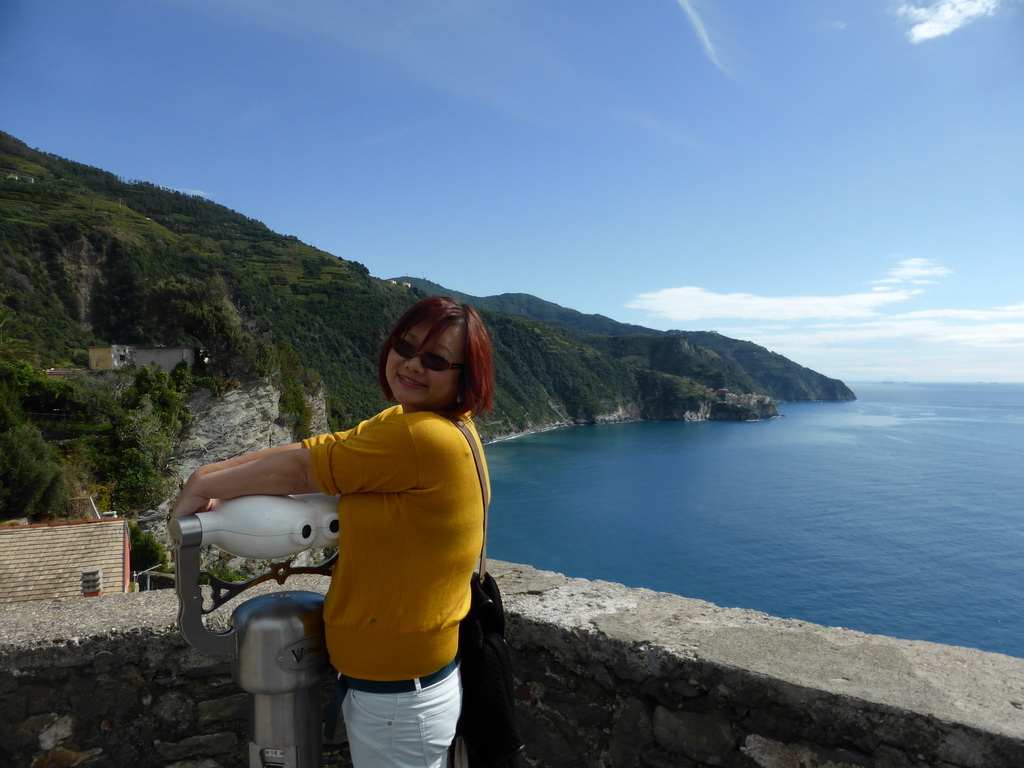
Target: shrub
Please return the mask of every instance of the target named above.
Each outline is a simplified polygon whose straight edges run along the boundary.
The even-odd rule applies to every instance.
[[[130,542],[131,553],[130,557],[132,572],[139,573],[155,566],[166,566],[167,562],[166,554],[159,542],[152,534],[142,531],[140,527],[133,522],[129,522]]]
[[[0,513],[14,517],[25,517],[36,519],[55,513],[67,498],[65,478],[53,447],[44,440],[39,430],[28,424],[22,423],[13,426],[0,434],[0,454],[4,459],[0,464]]]

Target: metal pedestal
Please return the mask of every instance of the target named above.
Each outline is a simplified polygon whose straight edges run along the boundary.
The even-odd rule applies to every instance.
[[[213,512],[172,520],[168,528],[176,545],[177,589],[179,600],[179,626],[186,639],[198,652],[213,656],[230,656],[233,681],[249,696],[249,768],[322,768],[322,727],[321,684],[325,681],[329,667],[325,644],[322,594],[305,591],[280,591],[246,600],[235,609],[228,629],[219,632],[208,629],[201,618],[250,587],[272,578],[282,585],[288,575],[299,573],[332,574],[335,558],[315,568],[292,568],[286,563],[273,563],[267,573],[242,584],[225,582],[203,571],[212,593],[212,606],[206,608],[200,580],[199,551],[204,541],[201,518],[217,514]]]
[[[232,626],[236,629],[237,652],[232,661],[232,678],[249,696],[250,766],[262,768],[320,768],[322,751],[321,685],[327,669],[322,611],[324,596],[312,592],[288,591],[251,599],[237,608],[232,618]]]

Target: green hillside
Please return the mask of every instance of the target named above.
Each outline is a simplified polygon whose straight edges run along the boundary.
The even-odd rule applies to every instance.
[[[411,288],[371,277],[364,265],[325,253],[211,201],[135,181],[30,148],[8,134],[0,133],[0,439],[18,453],[18,461],[39,470],[57,458],[66,475],[66,488],[94,493],[97,487],[123,506],[137,508],[153,503],[180,429],[187,423],[187,398],[197,385],[221,390],[269,373],[278,376],[283,409],[302,432],[310,414],[303,396],[323,383],[332,428],[345,428],[385,406],[375,377],[377,353],[390,325],[409,304],[429,293],[454,293],[429,284]],[[768,366],[741,341],[726,349],[675,333],[663,334],[568,310],[525,294],[468,300],[481,309],[494,342],[497,389],[496,411],[481,423],[483,433],[493,437],[567,423],[589,423],[626,418],[681,419],[700,413],[716,418],[744,418],[742,410],[722,407],[713,390],[726,386],[738,393],[772,392],[794,369],[789,361]],[[90,345],[189,346],[200,349],[200,364],[172,376],[120,374],[120,378],[90,376],[56,382],[42,376],[44,367],[86,367]],[[0,508],[18,480],[22,466],[12,459],[0,469]],[[793,386],[791,392],[815,399],[821,392]]]
[[[336,258],[205,199],[165,190],[143,182],[126,183],[108,173],[30,150],[10,137],[0,134],[0,258],[5,276],[0,300],[19,320],[23,336],[43,365],[85,365],[88,346],[112,344],[194,344],[209,353],[216,374],[242,379],[277,368],[276,347],[293,346],[303,364],[330,381],[332,413],[346,423],[383,404],[376,388],[373,360],[385,326],[409,303],[409,293],[372,278],[363,266]]]

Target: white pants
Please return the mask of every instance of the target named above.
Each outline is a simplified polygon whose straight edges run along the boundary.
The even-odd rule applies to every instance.
[[[447,752],[453,740],[461,709],[462,691],[460,674],[458,670],[431,686],[404,693],[371,693],[349,689],[342,706],[354,768],[439,768],[446,764]]]

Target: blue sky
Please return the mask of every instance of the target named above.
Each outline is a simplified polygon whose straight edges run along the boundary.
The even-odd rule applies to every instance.
[[[712,330],[754,342],[842,380],[1024,381],[1024,0],[782,0],[773,3],[744,0],[288,0],[4,0],[0,5],[0,128],[36,148],[136,179],[203,195],[387,278],[409,273],[476,296],[522,291],[585,312],[662,329]]]

